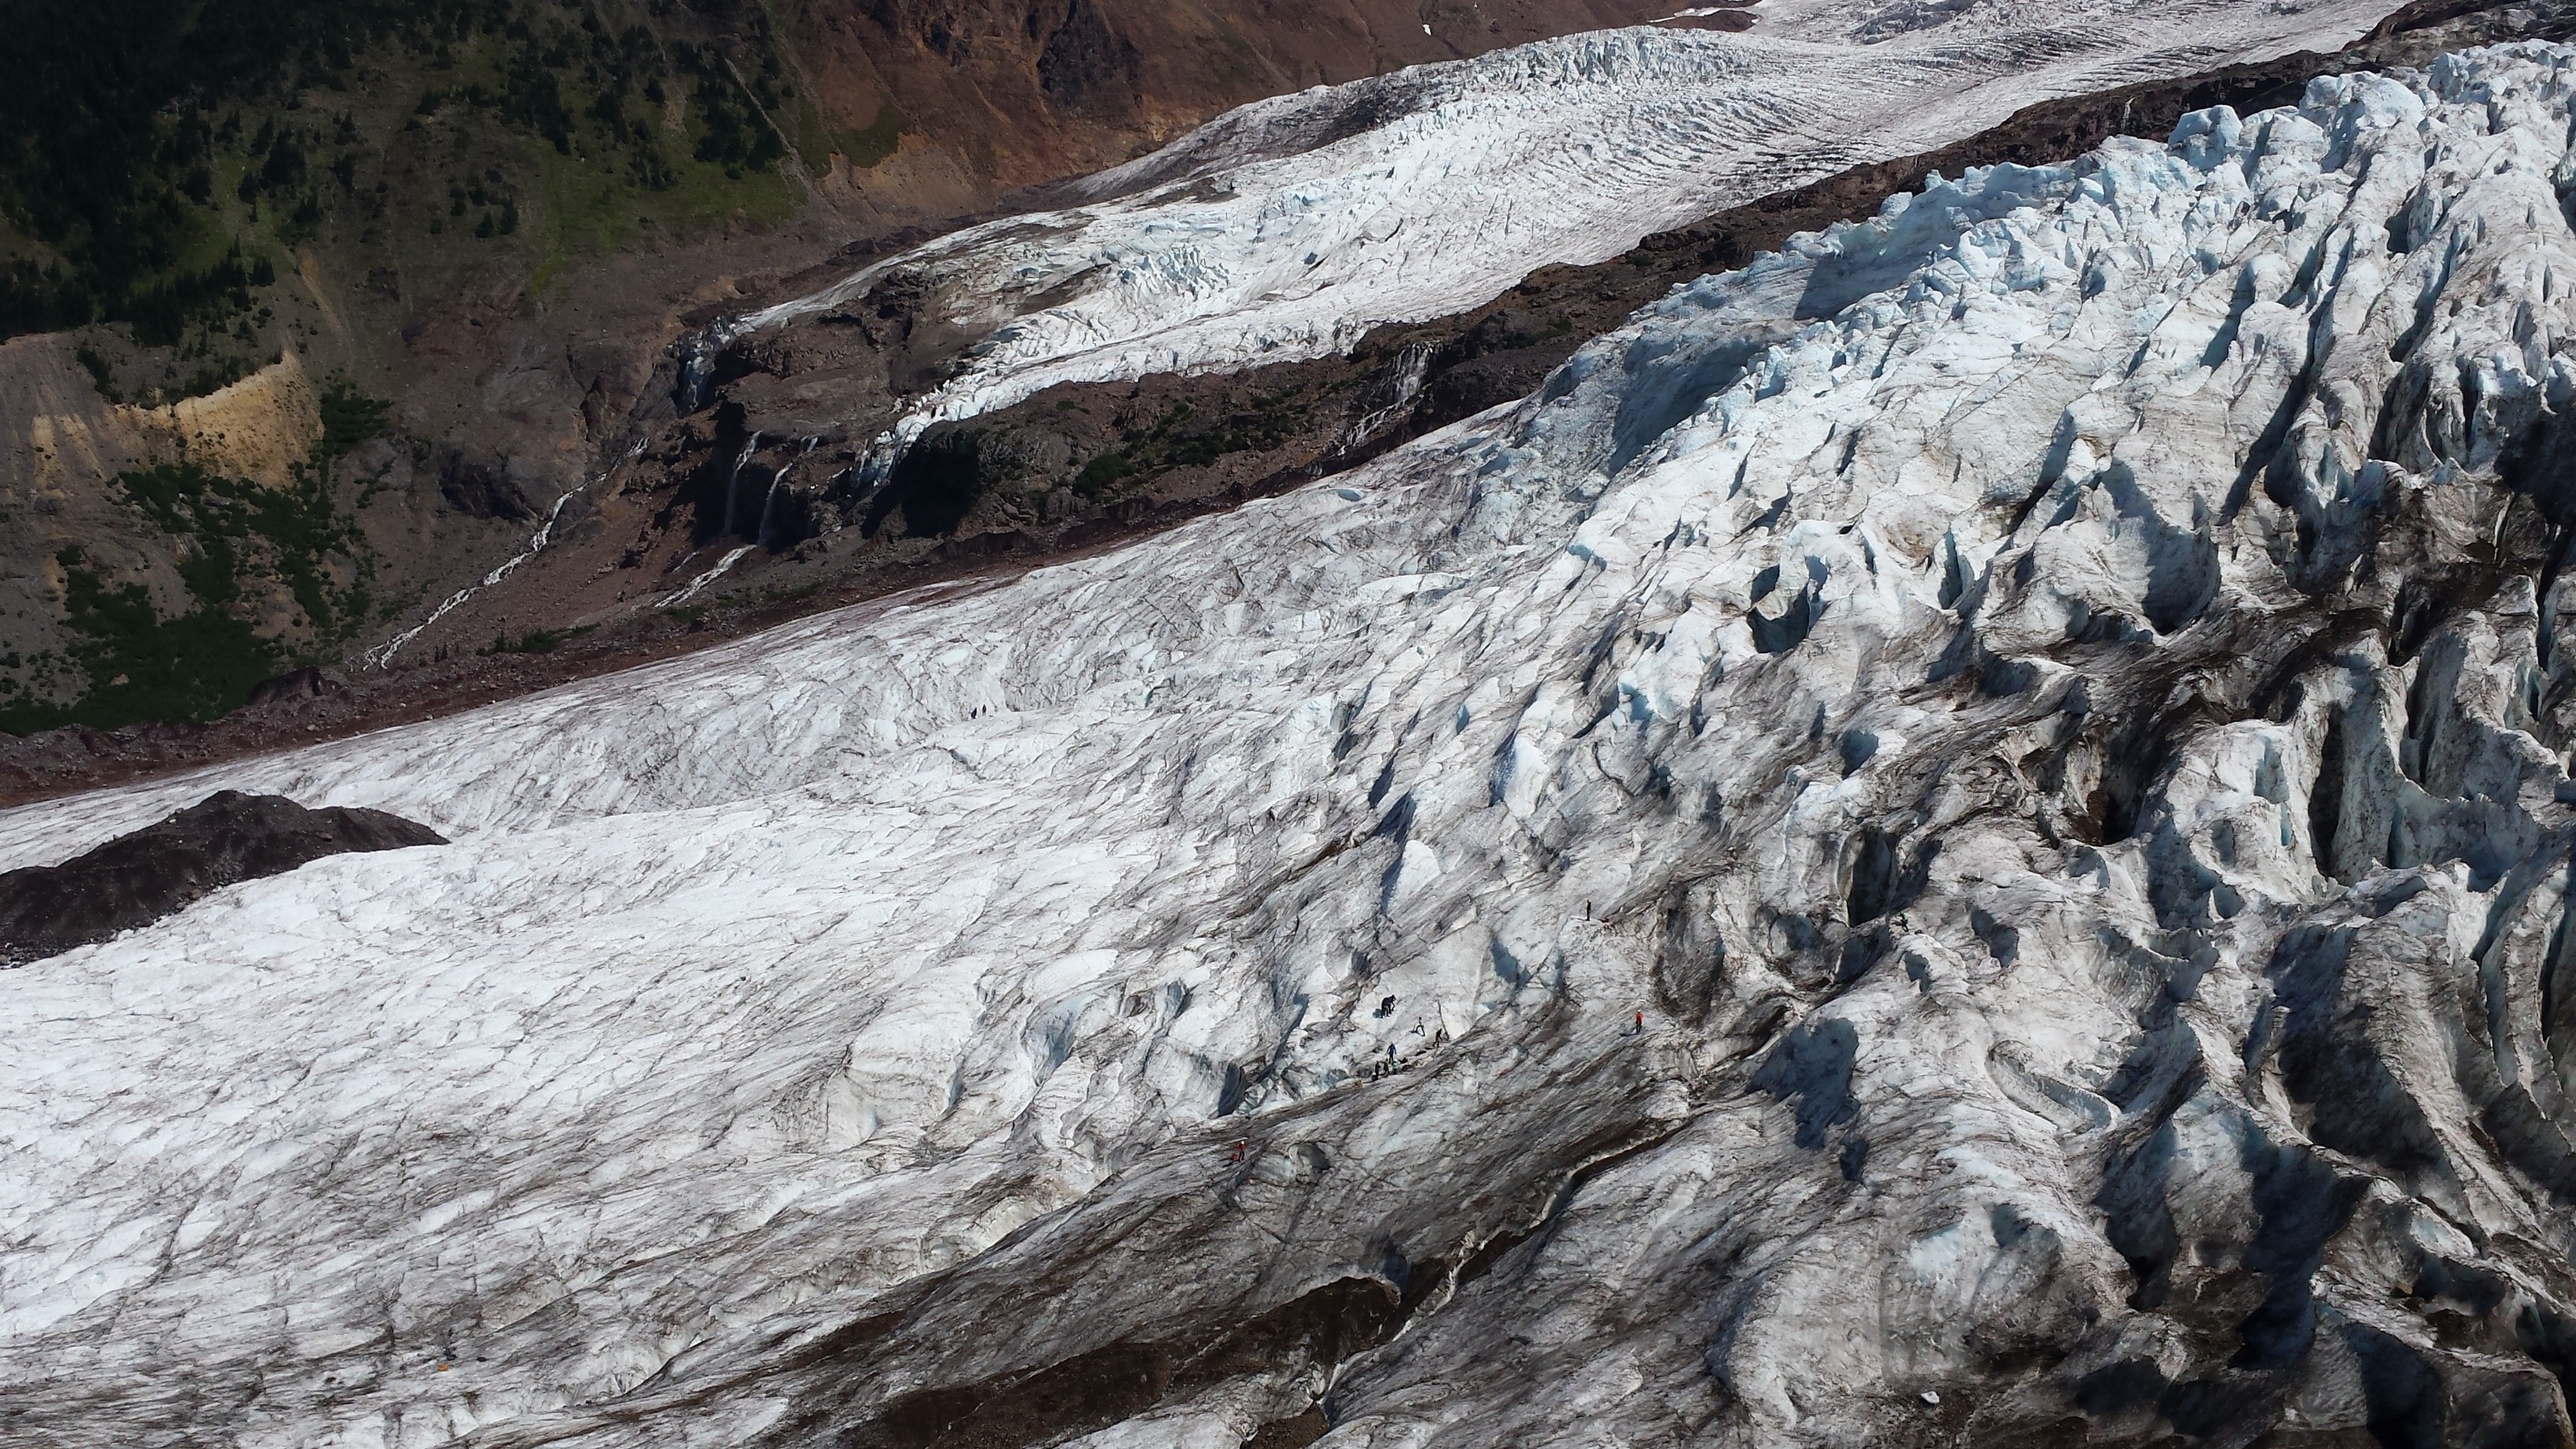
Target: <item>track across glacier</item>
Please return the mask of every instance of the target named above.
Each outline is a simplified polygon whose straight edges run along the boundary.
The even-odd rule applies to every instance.
[[[2442,60],[2427,77],[2321,80],[2294,111],[2191,116],[2169,146],[2119,141],[2069,167],[1983,170],[1672,297],[1576,356],[1537,394],[1334,480],[1101,557],[817,618],[732,647],[440,722],[0,815],[0,866],[60,858],[226,785],[401,812],[453,837],[447,848],[335,859],[224,893],[150,928],[0,978],[0,1433],[38,1444],[932,1444],[1234,1445],[1321,1402],[1328,1446],[2248,1442],[2269,1430],[2415,1444],[2564,1442],[2576,1337],[2569,773],[2576,593],[2558,570],[2576,503],[2563,418],[2576,399],[2576,52],[2536,45]]]
[[[2079,3],[1786,5],[1770,0],[1754,34],[1647,28],[1584,34],[1244,106],[1148,157],[1067,189],[1082,204],[969,228],[869,266],[828,288],[727,325],[727,340],[857,305],[892,278],[931,293],[939,325],[979,340],[947,379],[908,407],[879,450],[883,457],[933,423],[989,413],[1055,385],[1280,363],[1344,351],[1377,325],[1445,316],[1485,303],[1540,266],[1600,262],[1654,233],[1851,168],[1937,147],[1988,128],[2032,102],[2350,43],[2399,6],[2392,0],[2255,5],[2236,0],[2083,0]]]

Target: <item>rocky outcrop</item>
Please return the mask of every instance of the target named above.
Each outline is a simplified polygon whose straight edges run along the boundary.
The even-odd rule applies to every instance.
[[[284,798],[220,791],[156,824],[131,832],[57,866],[31,866],[0,874],[0,965],[18,965],[112,938],[166,917],[219,889],[280,874],[329,856],[448,843],[434,831],[383,811],[343,807],[312,811]]]

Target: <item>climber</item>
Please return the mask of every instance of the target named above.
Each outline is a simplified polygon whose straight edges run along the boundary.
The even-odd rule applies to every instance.
[[[1248,1150],[1248,1139],[1237,1139],[1232,1146],[1229,1161],[1234,1164],[1240,1164],[1245,1160]]]
[[[1641,1009],[1635,1012],[1633,1034],[1642,1035],[1644,1028],[1643,1013]]]
[[[1374,1013],[1375,1018],[1383,1019],[1391,1015],[1397,1002],[1397,997],[1393,995],[1387,995],[1383,999]]]

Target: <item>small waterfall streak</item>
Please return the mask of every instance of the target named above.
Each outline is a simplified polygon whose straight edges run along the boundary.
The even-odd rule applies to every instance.
[[[1392,401],[1366,415],[1343,435],[1336,445],[1344,451],[1358,446],[1409,405],[1421,394],[1434,350],[1429,343],[1416,342],[1407,345],[1398,356]]]
[[[362,659],[364,666],[380,669],[386,667],[397,652],[474,595],[499,583],[518,567],[550,544],[553,529],[564,507],[584,489],[578,487],[560,496],[527,546],[489,572],[477,583],[461,589],[447,598],[420,624],[398,635]]]
[[[708,585],[726,573],[743,557],[756,549],[758,544],[744,544],[729,550],[716,565],[700,575],[682,590],[661,601],[656,608],[671,608],[684,605]]]
[[[705,406],[711,394],[715,364],[725,349],[752,326],[747,318],[733,317],[714,323],[683,340],[677,347],[678,375],[673,401],[679,416],[692,415]]]
[[[448,597],[421,622],[361,657],[361,666],[380,670],[388,667],[395,655],[420,635],[479,592],[499,584],[516,569],[549,546],[564,508],[594,484],[610,476],[618,464],[608,469],[559,496],[526,547],[489,571],[478,583],[464,587]],[[619,463],[630,462],[644,452],[647,442],[641,438],[628,449]]]
[[[737,508],[738,484],[741,472],[750,462],[760,448],[762,433],[754,430],[728,476],[718,537],[730,536],[734,531]]]
[[[765,497],[755,536],[755,544],[768,547],[772,532],[775,503],[780,487],[790,471],[817,447],[819,438],[807,438],[803,450],[777,471]]]
[[[917,428],[910,431],[888,430],[877,435],[864,455],[840,475],[840,484],[848,490],[849,507],[865,506],[890,478],[893,469],[912,439],[921,430]]]

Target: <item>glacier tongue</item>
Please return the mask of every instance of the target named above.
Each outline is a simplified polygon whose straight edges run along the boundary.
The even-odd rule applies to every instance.
[[[2570,943],[2568,464],[2576,51],[2536,45],[2445,59],[2424,76],[2320,80],[2296,110],[2192,116],[2169,145],[2117,142],[2069,167],[1983,170],[1669,298],[1568,363],[1539,394],[1323,485],[1005,584],[929,592],[464,717],[0,817],[0,865],[56,859],[223,785],[395,810],[452,835],[448,848],[340,858],[227,892],[150,928],[7,975],[0,1378],[16,1443],[1236,1443],[1323,1400],[1329,1445],[2321,1442],[2564,1443],[2576,1329]]]
[[[1245,106],[1152,155],[1067,190],[1082,205],[970,227],[724,327],[715,341],[761,343],[798,319],[859,316],[878,287],[932,296],[933,324],[975,341],[948,375],[907,404],[877,451],[880,468],[929,425],[1001,409],[1059,383],[1124,380],[1158,372],[1224,371],[1342,352],[1380,324],[1445,316],[1485,303],[1545,264],[1601,262],[1651,234],[1854,167],[1936,147],[1986,129],[2033,101],[2349,43],[2399,7],[2394,0],[2251,6],[2238,0],[2102,0],[1944,5],[1906,22],[1908,8],[1772,4],[1754,35],[1649,28],[1585,34]]]

